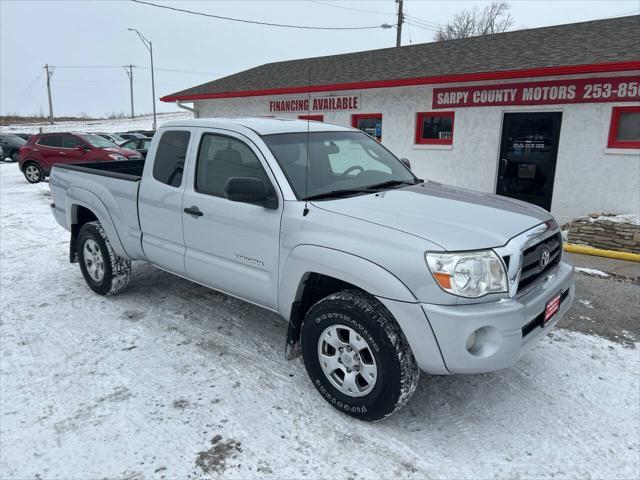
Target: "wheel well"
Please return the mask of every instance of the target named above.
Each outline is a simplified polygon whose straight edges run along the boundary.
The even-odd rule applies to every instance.
[[[24,173],[24,169],[31,163],[35,164],[39,166],[38,162],[32,159],[28,159],[24,161],[21,166],[21,169]],[[41,166],[40,168],[42,168]]]
[[[78,259],[77,252],[77,238],[80,230],[83,225],[89,222],[98,220],[95,214],[87,208],[82,206],[76,205],[74,208],[74,213],[72,217],[71,233],[70,250],[70,263],[77,263]]]
[[[300,337],[301,327],[306,314],[312,306],[320,300],[336,292],[348,289],[361,289],[347,282],[322,274],[310,272],[300,282],[295,300],[292,305],[288,328],[286,344],[286,358],[289,360],[296,358],[301,354],[300,347]]]

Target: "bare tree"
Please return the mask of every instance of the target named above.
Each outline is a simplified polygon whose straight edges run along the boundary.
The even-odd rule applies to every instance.
[[[444,26],[440,28],[435,37],[436,41],[466,38],[481,35],[503,32],[509,29],[513,24],[513,19],[509,13],[510,5],[505,2],[493,2],[480,10],[477,6],[471,10],[464,10],[460,13],[455,15],[453,19]]]

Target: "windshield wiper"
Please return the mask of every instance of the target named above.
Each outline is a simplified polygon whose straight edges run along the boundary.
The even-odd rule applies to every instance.
[[[324,193],[317,194],[306,197],[306,200],[313,200],[329,198],[337,198],[348,195],[363,193],[374,193],[374,191],[367,188],[361,189],[349,189],[335,190]]]
[[[417,181],[395,180],[391,180],[387,181],[377,184],[366,187],[369,190],[375,191],[389,187],[405,185],[414,185],[422,182],[419,178]]]
[[[328,198],[338,198],[343,196],[362,193],[364,194],[377,192],[382,189],[395,186],[406,185],[414,185],[425,182],[421,179],[417,179],[415,182],[403,180],[391,180],[377,184],[357,189],[348,189],[334,190],[324,193],[312,195],[307,197],[306,200],[314,200]]]

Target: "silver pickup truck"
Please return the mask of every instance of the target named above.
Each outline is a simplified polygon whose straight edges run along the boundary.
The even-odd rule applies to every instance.
[[[574,297],[574,268],[562,258],[562,240],[558,225],[546,210],[509,198],[457,188],[416,178],[405,159],[398,159],[382,145],[359,130],[315,122],[258,118],[254,119],[198,119],[168,123],[156,132],[146,160],[55,166],[50,177],[53,216],[71,233],[70,260],[78,263],[88,286],[98,294],[109,295],[122,291],[130,281],[132,260],[144,260],[162,269],[275,312],[289,322],[284,354],[289,360],[301,355],[310,379],[323,398],[340,411],[363,420],[377,420],[392,414],[406,403],[416,388],[420,370],[435,375],[481,373],[509,367],[565,314]]]

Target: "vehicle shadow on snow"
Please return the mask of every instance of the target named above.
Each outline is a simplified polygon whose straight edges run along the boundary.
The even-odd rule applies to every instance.
[[[170,315],[179,315],[180,320],[174,325],[186,336],[186,340],[212,353],[234,350],[251,359],[259,350],[263,355],[260,362],[268,362],[260,368],[281,372],[284,376],[294,371],[303,388],[315,393],[313,386],[307,381],[303,366],[299,360],[293,365],[283,357],[287,323],[277,314],[157,269],[146,263],[134,263],[132,284],[122,295],[136,303],[136,297],[140,297],[140,305],[149,304],[149,299],[154,298],[152,308]],[[537,358],[530,358],[509,369],[481,375],[433,376],[422,373],[415,395],[403,410],[384,421],[385,425],[418,432],[435,428],[473,430],[494,421],[493,414],[498,415],[496,405],[505,402],[530,402],[538,398],[542,402],[547,394],[536,385],[535,377],[538,373],[530,374],[526,371]],[[317,407],[331,409],[318,395]],[[512,419],[514,429],[519,421],[517,416]],[[126,312],[136,318],[137,312]],[[461,424],[463,417],[467,425]]]

